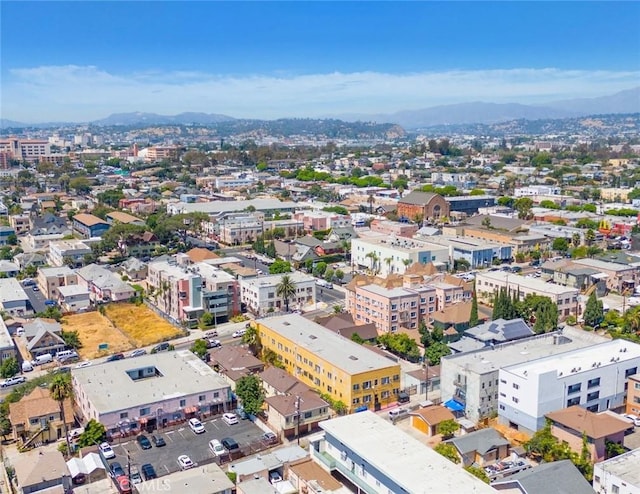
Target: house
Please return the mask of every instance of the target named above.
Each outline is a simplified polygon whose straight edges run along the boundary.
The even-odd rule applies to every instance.
[[[436,452],[428,446],[371,411],[364,411],[323,421],[320,425],[323,433],[309,437],[311,457],[319,465],[336,477],[346,477],[353,486],[351,490],[366,494],[387,493],[422,493],[427,489],[432,492],[449,493],[496,493],[491,487]]]
[[[289,374],[283,369],[273,366],[267,366],[259,375],[262,382],[262,386],[266,397],[278,395],[294,395],[306,392],[310,389],[308,386]]]
[[[201,418],[222,413],[233,408],[230,386],[222,377],[188,349],[140,356],[134,359],[126,359],[71,370],[76,407],[84,423],[93,418],[103,424],[110,438],[125,437],[143,428],[167,427],[197,416]],[[171,393],[166,390],[178,390]]]
[[[13,238],[14,241],[17,240],[15,229],[11,227],[7,226],[0,226],[0,246],[4,246],[9,244],[10,240]]]
[[[445,338],[446,341],[450,341],[457,340],[463,332],[469,328],[469,323],[472,305],[472,301],[468,300],[446,306],[430,315],[431,321],[431,325],[435,328],[445,332],[451,328],[455,331]],[[480,324],[490,319],[490,314],[482,313],[479,308],[478,316]]]
[[[264,480],[271,489],[275,488],[268,483],[269,475],[272,472],[278,472],[283,479],[285,470],[287,464],[308,458],[309,452],[297,445],[291,445],[235,462],[234,464],[230,465],[228,471],[236,473],[237,479],[237,487],[246,485],[251,481],[259,480]],[[249,492],[265,492],[265,489],[260,491],[246,491]]]
[[[510,443],[495,429],[489,427],[458,436],[446,441],[454,446],[461,460],[462,466],[469,466],[474,464],[482,466],[494,463],[507,457],[510,452]]]
[[[570,459],[541,464],[533,469],[527,469],[491,483],[491,487],[496,491],[504,491],[510,494],[538,494],[543,493],[566,494],[595,494],[595,492]]]
[[[301,435],[317,431],[319,422],[329,419],[331,415],[330,405],[315,392],[310,389],[302,393],[285,395],[279,394],[265,398],[266,412],[268,418],[267,423],[276,433],[281,434],[288,438],[298,437]]]
[[[30,216],[29,221],[29,233],[31,236],[52,235],[68,235],[72,233],[72,230],[67,222],[66,218],[48,212],[38,216]]]
[[[31,227],[30,218],[30,214],[15,214],[9,216],[9,222],[10,226],[14,229],[17,235],[20,235],[28,232]]]
[[[593,487],[597,493],[612,493],[617,492],[621,494],[637,494],[640,490],[640,456],[640,448],[638,448],[623,454],[595,464],[593,474]]]
[[[610,262],[597,259],[577,259],[572,262],[577,265],[597,270],[607,276],[606,283],[608,289],[621,293],[626,290],[634,288],[640,281],[640,268],[635,265],[616,263],[618,262]]]
[[[22,285],[14,278],[0,278],[0,310],[4,311],[7,315],[24,317],[33,314],[33,309],[30,304],[29,299]]]
[[[137,491],[142,492],[156,493],[177,492],[181,493],[214,494],[232,494],[235,490],[235,485],[228,477],[224,471],[215,463],[207,463],[196,468],[191,469],[176,471],[163,476],[159,479],[153,479],[145,481],[137,485]]]
[[[59,287],[63,286],[76,285],[78,284],[78,280],[77,273],[69,267],[65,265],[66,266],[54,267],[43,267],[38,270],[37,284],[39,288],[48,299],[58,300],[59,296]]]
[[[425,397],[425,400],[432,396],[428,393],[436,392],[439,396],[440,384],[440,365],[430,366],[423,369],[418,369],[404,373],[404,378],[405,388],[415,389],[417,394]]]
[[[480,342],[485,346],[489,346],[510,341],[513,341],[533,336],[535,333],[525,322],[522,318],[507,320],[500,318],[495,320],[486,322],[477,326],[465,330],[464,335]]]
[[[66,344],[61,336],[62,328],[59,323],[48,319],[37,318],[32,321],[23,325],[24,333],[27,343],[26,347],[33,358],[46,354],[54,355],[59,351],[66,349]]]
[[[209,352],[210,358],[209,364],[220,374],[225,377],[234,389],[236,381],[243,377],[264,371],[264,363],[259,359],[255,357],[247,347],[226,345],[214,349]]]
[[[442,422],[449,420],[455,420],[455,417],[449,409],[440,405],[433,405],[431,406],[423,407],[409,413],[412,427],[424,433],[429,437],[439,434],[439,427]]]
[[[320,466],[310,458],[306,458],[289,464],[287,471],[287,478],[299,492],[335,494],[350,494],[351,492]]]
[[[393,235],[396,236],[411,238],[416,234],[419,228],[419,225],[415,223],[399,222],[387,220],[375,219],[371,222],[370,227],[371,231],[383,234],[389,236]]]
[[[357,334],[358,337],[367,342],[374,342],[378,336],[378,332],[374,323],[370,323],[357,325],[350,313],[342,312],[342,313],[316,318],[315,322],[351,340]]]
[[[97,237],[101,237],[110,227],[110,224],[98,217],[87,213],[80,213],[72,217],[72,229],[86,239]]]
[[[9,419],[11,423],[13,440],[21,442],[25,447],[35,442],[44,443],[55,442],[64,437],[64,428],[58,402],[51,398],[49,389],[36,386],[31,392],[18,401],[9,405]],[[68,431],[72,429],[75,420],[71,398],[64,401],[64,416]]]
[[[49,253],[48,255],[50,264],[54,266],[63,266],[78,267],[85,264],[85,256],[88,256],[92,255],[92,249],[85,243],[79,240],[60,240],[49,242]]]
[[[39,253],[35,252],[29,253],[22,253],[18,254],[13,257],[13,261],[18,265],[20,270],[24,270],[26,268],[30,266],[40,267],[46,265],[46,260],[45,256]]]
[[[63,456],[59,451],[38,451],[34,450],[22,453],[12,460],[19,494],[45,493],[50,494],[62,494],[68,492],[72,486],[71,477]]]
[[[13,340],[9,331],[4,321],[0,317],[0,367],[4,361],[8,359],[17,357],[17,350]]]
[[[85,310],[89,307],[91,302],[90,293],[86,286],[76,285],[69,285],[67,286],[60,286],[58,289],[59,296],[58,301],[63,311],[72,313]]]
[[[130,235],[118,242],[118,248],[124,256],[132,256],[142,258],[147,258],[153,255],[154,253],[160,245],[159,239],[157,237],[154,233],[149,231],[141,234]]]
[[[635,374],[628,377],[627,389],[626,406],[626,413],[640,416],[640,374]]]
[[[397,211],[398,217],[418,222],[427,221],[437,221],[449,217],[450,207],[443,197],[437,194],[418,191],[413,191],[400,199],[397,204]]]
[[[16,263],[6,260],[2,259],[0,262],[0,275],[4,278],[12,278],[17,276],[20,271],[20,267]]]
[[[583,434],[586,435],[591,460],[597,462],[605,460],[607,455],[606,448],[606,442],[612,442],[623,446],[625,433],[631,425],[626,421],[613,414],[606,412],[594,413],[577,405],[566,408],[549,413],[545,416],[551,423],[551,434],[561,442],[566,442],[574,452],[580,454],[583,446]]]
[[[113,302],[126,301],[135,295],[135,291],[131,285],[121,280],[119,276],[102,266],[95,264],[91,264],[77,270],[78,281],[78,285],[89,292],[93,301],[102,302]]]
[[[122,275],[127,277],[130,281],[139,281],[143,280],[147,277],[148,271],[148,264],[135,257],[131,257],[123,262],[120,267],[120,271]]]

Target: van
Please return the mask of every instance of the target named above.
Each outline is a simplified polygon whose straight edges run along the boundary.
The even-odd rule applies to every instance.
[[[73,356],[77,356],[77,353],[73,350],[62,350],[64,351],[57,352],[56,355],[56,359],[60,361],[60,360],[64,360],[69,357]]]
[[[22,372],[30,372],[34,370],[33,366],[32,366],[31,362],[27,361],[23,361],[22,366]]]
[[[407,410],[403,408],[397,408],[390,411],[389,412],[389,419],[393,421],[408,416],[408,410]]]
[[[37,356],[34,360],[31,361],[32,365],[36,366],[45,364],[50,363],[53,361],[53,357],[51,356],[52,355],[47,353],[42,355]]]

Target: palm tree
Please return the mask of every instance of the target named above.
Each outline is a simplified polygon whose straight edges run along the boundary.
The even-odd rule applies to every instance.
[[[407,268],[412,264],[413,260],[409,258],[405,259],[402,260],[402,261],[405,267],[405,272]]]
[[[580,234],[578,233],[574,233],[572,236],[572,243],[574,247],[576,247],[580,246],[581,240]]]
[[[49,391],[51,398],[58,402],[63,429],[67,447],[67,454],[71,455],[71,448],[68,434],[64,408],[65,401],[70,400],[73,395],[73,390],[70,379],[64,375],[57,375],[53,378],[49,387]]]
[[[369,213],[372,214],[373,214],[373,206],[375,202],[375,199],[373,195],[371,194],[370,194],[367,201],[369,205]]]
[[[591,246],[595,241],[596,239],[596,235],[593,229],[588,229],[585,234],[585,239],[587,246]]]
[[[365,257],[370,258],[371,264],[371,272],[374,273],[375,271],[375,267],[378,260],[378,257],[376,253],[374,252],[370,252],[366,254]]]
[[[387,274],[390,274],[391,272],[391,264],[393,260],[393,258],[391,257],[387,257],[386,259],[385,257],[385,262],[387,265]]]
[[[289,275],[284,274],[282,277],[280,283],[276,287],[276,294],[283,299],[285,306],[286,312],[289,312],[289,299],[295,295],[296,291],[296,287]]]

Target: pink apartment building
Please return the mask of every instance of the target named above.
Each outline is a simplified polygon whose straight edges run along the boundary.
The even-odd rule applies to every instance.
[[[334,213],[322,211],[303,211],[294,213],[293,219],[302,222],[305,231],[322,231],[327,230],[333,227],[346,227],[351,225],[351,221],[349,216],[345,216]]]
[[[392,235],[411,238],[415,235],[419,228],[419,225],[415,224],[402,223],[388,220],[383,220],[375,219],[370,226],[371,231],[384,234],[390,236]]]

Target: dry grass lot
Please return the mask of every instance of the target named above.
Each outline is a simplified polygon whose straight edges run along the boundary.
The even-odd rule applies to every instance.
[[[106,306],[106,316],[126,335],[135,342],[136,346],[145,346],[182,335],[182,331],[160,317],[144,305],[137,306],[133,304],[123,303],[111,304]]]
[[[92,359],[103,355],[115,353],[131,349],[133,346],[127,337],[120,331],[112,325],[112,323],[98,312],[88,312],[86,313],[63,317],[62,325],[64,331],[78,331],[79,338],[83,346],[79,351],[80,356],[84,359]],[[103,343],[109,344],[108,351],[99,351],[98,346]]]

